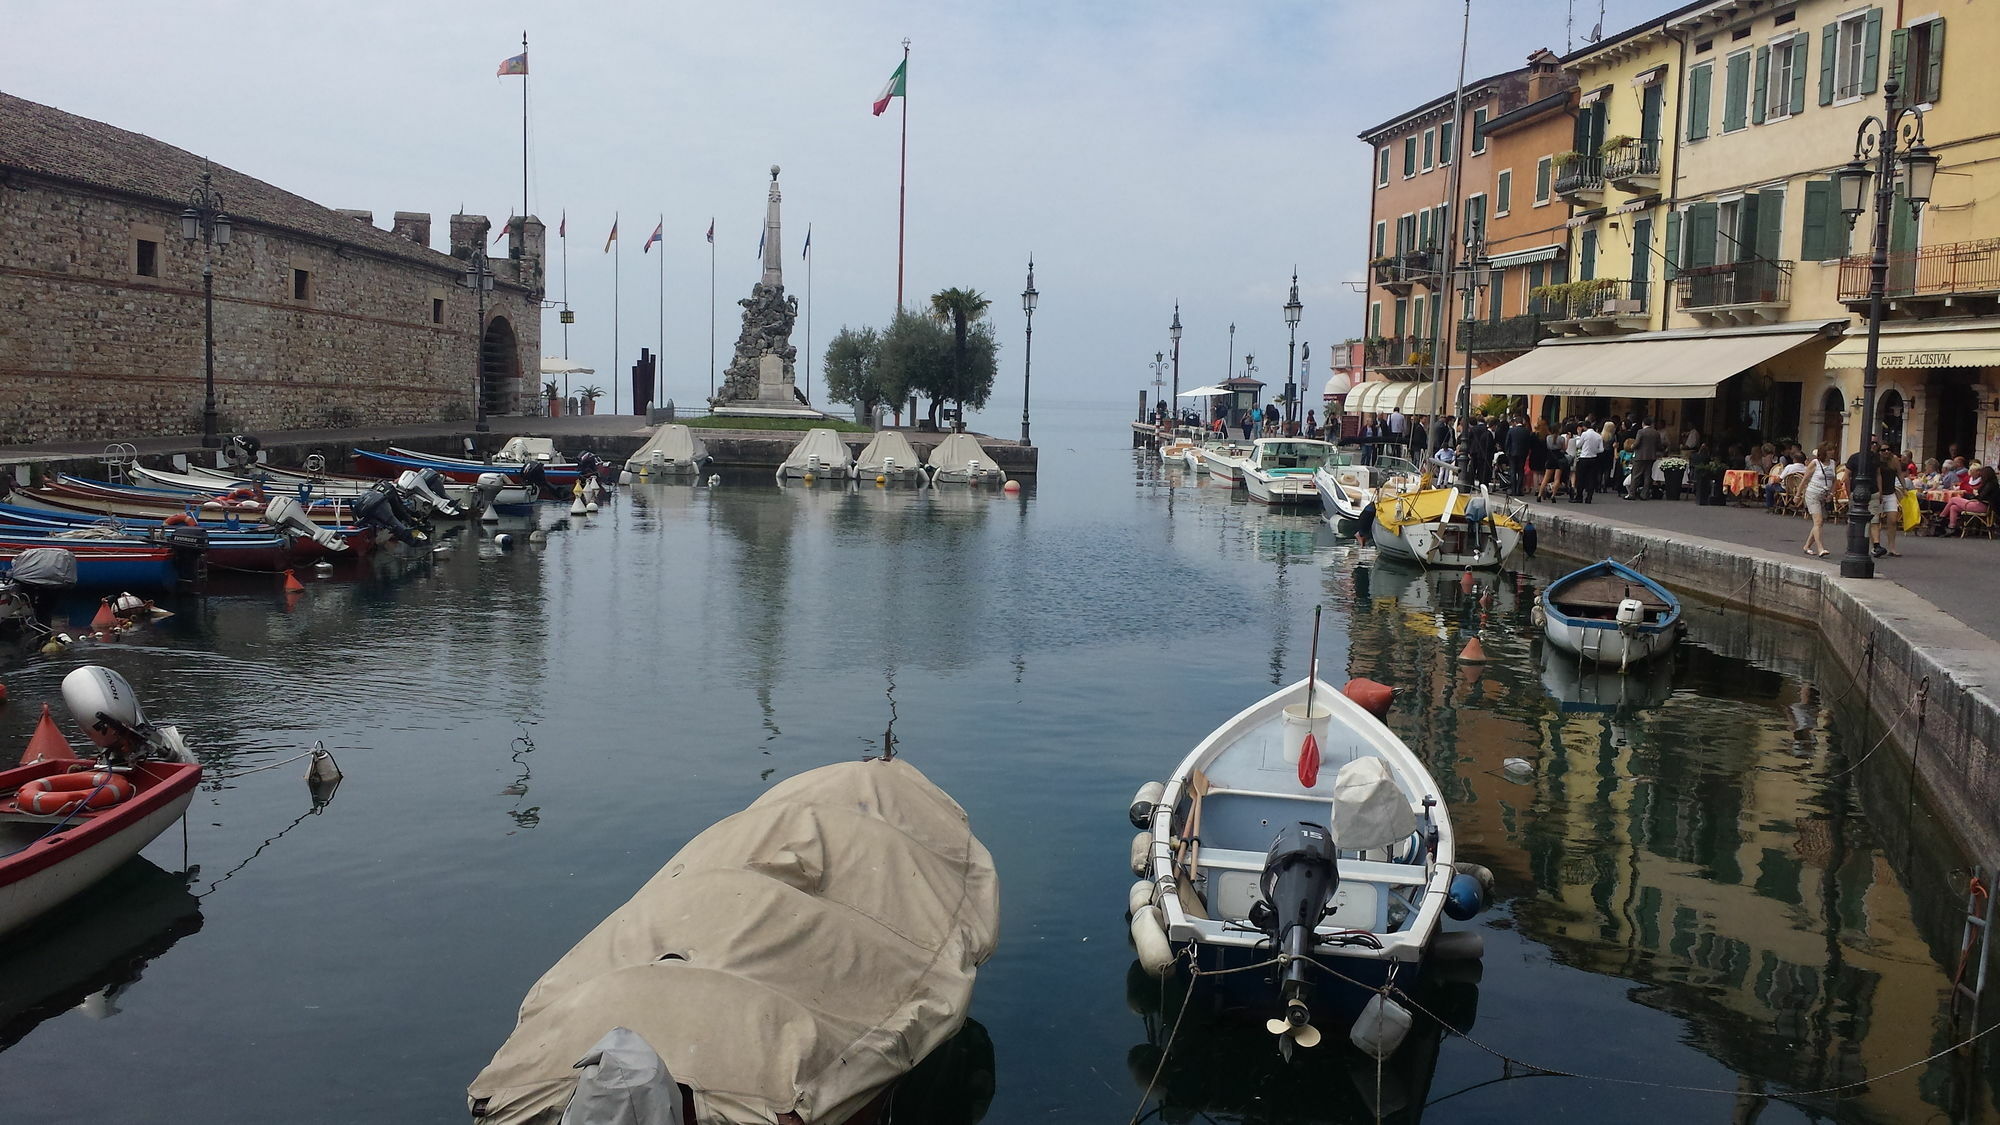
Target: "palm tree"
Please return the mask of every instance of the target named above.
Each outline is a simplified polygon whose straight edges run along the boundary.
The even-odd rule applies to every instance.
[[[931,313],[936,320],[951,327],[953,331],[953,397],[962,410],[965,391],[964,370],[969,327],[984,317],[992,302],[976,290],[953,287],[939,291],[931,296]],[[931,422],[935,426],[942,397],[933,399],[931,406]]]

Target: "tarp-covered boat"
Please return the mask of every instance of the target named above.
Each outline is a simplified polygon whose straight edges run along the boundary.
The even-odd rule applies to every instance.
[[[828,426],[810,429],[792,449],[777,471],[778,479],[799,478],[811,475],[818,479],[846,480],[851,476],[853,460],[848,448],[838,432]]]
[[[780,782],[746,809],[706,829],[550,969],[526,995],[513,1033],[467,1089],[473,1118],[498,1125],[553,1125],[595,1066],[579,1071],[576,1064],[620,1027],[634,1032],[666,1065],[631,1102],[654,1101],[673,1083],[697,1123],[848,1122],[964,1023],[976,968],[993,953],[998,933],[998,884],[992,861],[957,804],[905,761],[879,760],[829,765]]]
[[[698,473],[703,462],[712,459],[702,440],[685,424],[669,423],[661,426],[625,463],[625,472],[640,477]]]
[[[915,449],[900,431],[889,430],[878,433],[856,460],[855,474],[858,479],[869,482],[881,476],[888,483],[928,483],[929,478]]]
[[[971,434],[953,432],[930,451],[929,460],[933,484],[1003,484],[1005,476],[993,457]]]

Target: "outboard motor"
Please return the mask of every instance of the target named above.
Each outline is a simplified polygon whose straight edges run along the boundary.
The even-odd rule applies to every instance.
[[[87,665],[71,670],[60,685],[65,704],[91,741],[110,755],[132,760],[149,754],[181,761],[191,760],[175,727],[153,725],[147,720],[128,681],[114,671],[101,666]]]
[[[545,466],[539,461],[528,461],[518,475],[521,483],[535,490],[537,498],[550,493],[550,488]],[[480,477],[480,485],[485,502],[490,505],[491,497],[483,494],[486,473]]]
[[[448,481],[435,469],[427,468],[417,471],[417,476],[428,491],[437,498],[435,502],[437,513],[448,518],[461,517],[466,514],[462,505],[452,497]]]
[[[1338,884],[1337,850],[1326,827],[1300,821],[1281,830],[1271,847],[1258,884],[1262,899],[1251,912],[1250,921],[1271,938],[1276,953],[1289,959],[1282,970],[1281,993],[1285,1007],[1284,1018],[1269,1020],[1269,1029],[1309,1047],[1318,1042],[1320,1034],[1310,1026],[1308,969],[1304,959],[1312,954],[1315,927],[1331,906]]]
[[[386,481],[378,481],[361,494],[353,503],[353,511],[356,522],[388,532],[397,541],[413,544],[420,535],[412,526],[406,510],[396,496],[395,488]]]
[[[287,496],[277,496],[272,498],[261,513],[262,522],[287,533],[310,538],[330,551],[344,551],[348,547],[334,532],[315,523],[296,500]]]
[[[256,457],[261,448],[261,442],[252,435],[236,434],[229,437],[223,446],[222,453],[225,460],[232,469],[241,471],[256,463]]]
[[[476,480],[475,490],[482,506],[489,508],[508,483],[502,474],[489,472],[479,474]],[[525,481],[527,473],[522,474]]]
[[[415,470],[405,470],[395,481],[395,498],[411,517],[410,522],[428,523],[431,515],[454,516],[458,514],[456,505],[430,488],[420,473]]]

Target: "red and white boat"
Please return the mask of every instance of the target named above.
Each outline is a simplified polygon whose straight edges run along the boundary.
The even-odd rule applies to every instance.
[[[20,928],[118,869],[185,814],[202,771],[174,727],[148,724],[129,682],[108,668],[88,664],[69,673],[62,685],[64,701],[91,741],[90,756],[79,756],[58,729],[46,706],[20,766],[0,772],[0,937]]]

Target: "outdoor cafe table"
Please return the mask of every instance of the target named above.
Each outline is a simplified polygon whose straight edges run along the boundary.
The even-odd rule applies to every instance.
[[[1927,489],[1919,492],[1920,507],[1923,511],[1924,522],[1922,528],[1922,533],[1934,535],[1942,534],[1943,508],[1952,499],[1965,496],[1966,492],[1960,489]]]
[[[1725,494],[1742,499],[1761,498],[1762,472],[1752,469],[1726,470],[1723,476],[1723,485]]]

